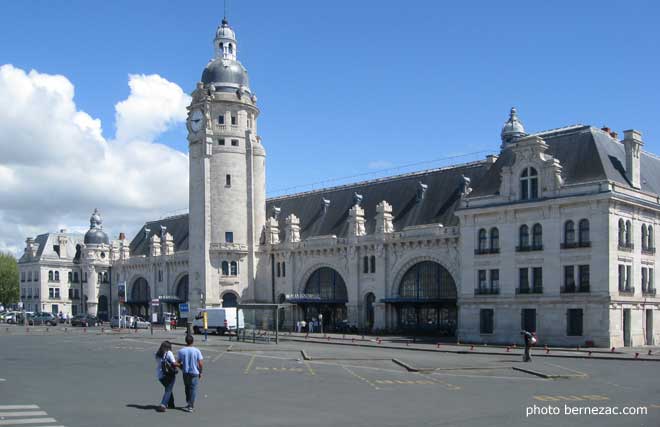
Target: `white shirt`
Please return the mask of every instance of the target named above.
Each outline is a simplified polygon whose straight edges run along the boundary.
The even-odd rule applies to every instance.
[[[162,363],[163,358],[158,358],[156,355],[157,369],[157,379],[159,379],[163,378],[165,374],[164,373],[162,369]],[[176,361],[172,352],[171,351],[167,351],[167,352],[164,356],[164,358],[170,362],[173,365]]]

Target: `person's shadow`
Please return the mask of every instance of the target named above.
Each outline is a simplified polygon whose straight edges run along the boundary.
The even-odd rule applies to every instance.
[[[128,404],[127,403],[126,407],[150,411],[148,410],[156,411],[159,407],[159,405],[152,405],[154,404],[148,405]],[[169,408],[169,410],[179,410],[183,411],[183,409],[178,407],[174,407],[176,408]]]

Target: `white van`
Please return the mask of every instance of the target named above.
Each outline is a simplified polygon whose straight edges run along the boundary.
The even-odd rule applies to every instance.
[[[208,326],[208,331],[223,335],[227,332],[236,332],[237,328],[236,321],[236,308],[213,308],[197,309],[193,322],[193,332],[196,334],[202,333],[204,328],[202,314],[205,310],[207,314]],[[241,330],[245,328],[244,321],[243,311],[239,309],[238,316],[238,329]]]

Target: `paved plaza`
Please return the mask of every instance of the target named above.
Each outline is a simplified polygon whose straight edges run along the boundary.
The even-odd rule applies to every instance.
[[[657,371],[660,364],[655,356],[640,355],[637,361],[633,351],[617,353],[607,360],[574,352],[553,350],[549,353],[568,357],[539,357],[546,353],[539,348],[532,363],[521,364],[519,349],[484,348],[413,343],[398,340],[384,341],[358,337],[333,337],[330,343],[321,337],[284,336],[280,343],[238,343],[226,337],[210,336],[207,344],[197,335],[196,343],[205,356],[204,376],[199,387],[195,413],[189,414],[177,409],[158,414],[155,410],[163,389],[156,381],[153,354],[164,337],[182,344],[184,331],[136,331],[112,332],[105,328],[30,328],[2,326],[0,337],[0,426],[179,426],[184,425],[207,426],[431,426],[557,425],[657,426],[660,419],[660,388]],[[625,407],[645,408],[647,415],[566,415],[565,411],[577,411],[587,407],[602,407],[604,411],[621,410]],[[183,406],[183,386],[180,374],[174,390],[176,406]],[[560,410],[560,415],[540,415],[545,412]]]

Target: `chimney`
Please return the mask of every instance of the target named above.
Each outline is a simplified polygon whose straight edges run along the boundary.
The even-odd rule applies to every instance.
[[[125,238],[125,234],[124,232],[120,232],[119,235],[119,240],[121,241],[125,240],[126,236]]]
[[[625,130],[623,142],[625,148],[626,168],[626,176],[633,187],[639,189],[641,184],[640,175],[640,162],[641,148],[643,144],[641,132],[637,130]]]

